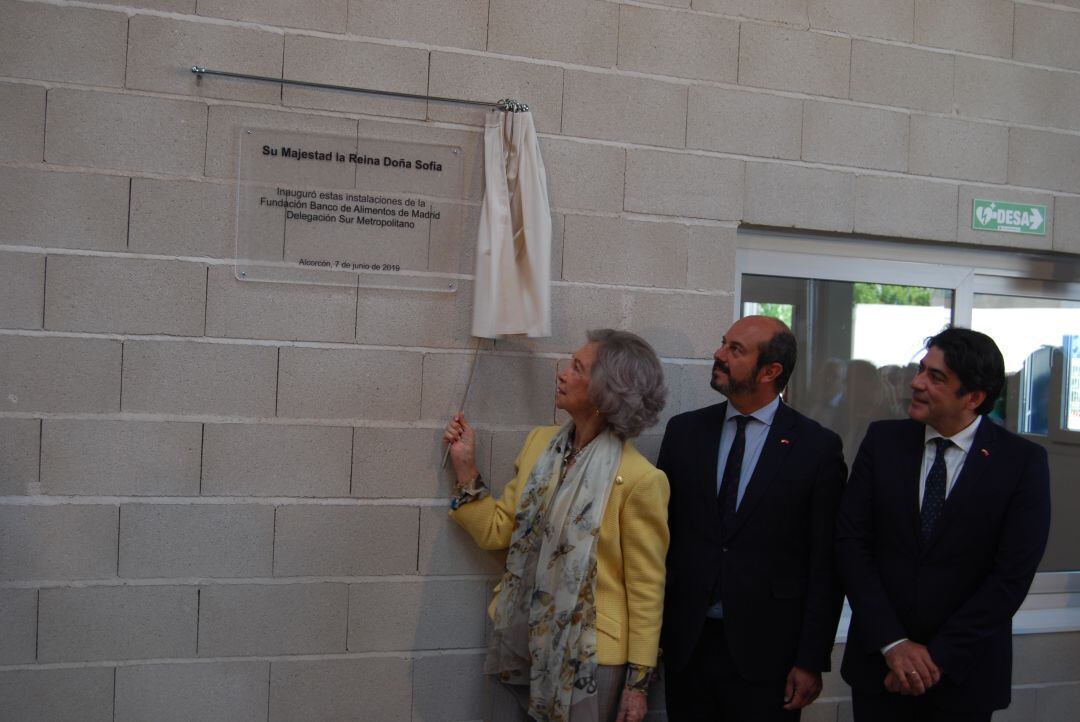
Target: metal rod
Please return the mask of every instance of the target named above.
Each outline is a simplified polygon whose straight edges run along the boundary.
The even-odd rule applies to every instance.
[[[477,337],[472,360],[470,370],[462,400],[459,410],[463,412],[467,403],[472,385],[475,372],[478,362],[480,347],[482,339]],[[441,464],[441,468],[445,468],[450,452],[450,446],[448,443]]]
[[[512,99],[504,99],[494,102],[480,101],[380,90],[330,84],[254,75],[211,69],[196,65],[189,70],[201,78],[204,75],[210,75],[298,86],[340,91],[370,94],[399,98],[478,106],[514,112],[529,111],[528,105]]]

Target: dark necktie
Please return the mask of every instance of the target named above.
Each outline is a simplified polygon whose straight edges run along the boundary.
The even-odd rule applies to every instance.
[[[736,512],[737,498],[743,460],[745,452],[745,429],[750,416],[739,415],[732,417],[738,426],[727,458],[717,499],[718,509],[721,519],[721,529],[725,534],[734,528]]]
[[[946,496],[946,487],[947,467],[945,461],[945,452],[953,444],[949,439],[938,437],[933,440],[937,446],[934,460],[926,478],[921,509],[921,531],[923,542],[928,542],[938,519],[942,511]]]

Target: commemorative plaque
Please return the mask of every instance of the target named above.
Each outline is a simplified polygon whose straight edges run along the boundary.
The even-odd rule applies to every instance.
[[[454,277],[431,272],[429,262],[436,246],[459,243],[470,207],[464,196],[464,154],[461,147],[408,141],[247,128],[241,130],[237,199],[236,276],[242,280],[409,289],[450,292],[457,290]]]

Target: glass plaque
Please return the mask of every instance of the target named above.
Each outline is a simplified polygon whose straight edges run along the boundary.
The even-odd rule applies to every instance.
[[[236,276],[242,280],[455,292],[456,277],[432,271],[430,261],[441,245],[459,246],[471,208],[464,195],[464,154],[461,147],[418,142],[247,128],[241,130],[237,199]]]

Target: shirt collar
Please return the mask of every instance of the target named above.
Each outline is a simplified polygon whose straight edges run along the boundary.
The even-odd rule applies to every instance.
[[[925,428],[924,444],[928,443],[935,438],[948,438],[952,443],[958,447],[966,454],[968,453],[973,444],[978,427],[982,417],[978,415],[969,425],[952,437],[945,437],[928,424]]]
[[[780,402],[780,397],[778,394],[771,402],[760,408],[746,415],[767,426],[771,426],[778,409]],[[725,418],[725,423],[737,416],[743,415],[729,402],[727,406]]]

